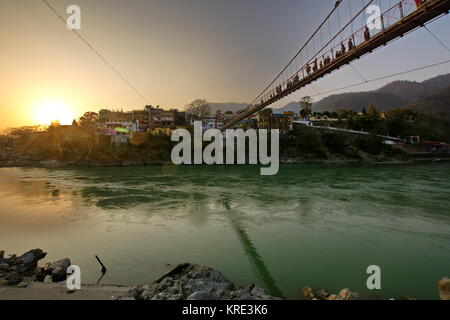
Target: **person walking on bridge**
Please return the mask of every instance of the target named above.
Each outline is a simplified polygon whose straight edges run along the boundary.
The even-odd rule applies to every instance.
[[[305,68],[308,76],[309,76],[311,72],[311,68],[309,64],[310,63],[306,64]]]
[[[341,49],[342,55],[344,55],[346,51],[346,49],[345,45],[341,42]]]
[[[369,26],[365,26],[364,37],[365,41],[371,40],[370,39],[370,31],[368,27]]]
[[[420,8],[422,6],[423,2],[422,0],[414,0],[417,8]]]
[[[348,50],[351,51],[354,47],[352,39],[350,38],[348,41]]]

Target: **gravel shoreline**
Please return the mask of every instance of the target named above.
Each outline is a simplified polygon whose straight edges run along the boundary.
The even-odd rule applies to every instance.
[[[66,284],[66,270],[71,264],[70,258],[65,258],[47,264],[43,267],[38,265],[39,260],[43,259],[47,254],[41,249],[33,249],[19,256],[13,255],[5,256],[5,251],[0,250],[0,300],[282,300],[281,298],[269,295],[263,289],[251,284],[245,288],[237,285],[226,278],[222,273],[209,267],[188,263],[179,264],[151,284],[134,286],[104,285],[96,285],[82,284],[81,290],[68,290]],[[347,289],[342,290],[336,294],[331,294],[323,289],[315,290],[310,287],[305,287],[301,290],[306,300],[358,300],[360,295]],[[438,282],[437,287],[442,300],[450,300],[450,278],[444,278]]]

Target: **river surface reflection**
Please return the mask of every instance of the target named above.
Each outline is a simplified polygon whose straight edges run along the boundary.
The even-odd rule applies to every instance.
[[[47,261],[67,257],[82,268],[83,283],[95,283],[102,273],[93,255],[98,255],[109,269],[101,283],[133,284],[150,282],[177,263],[187,261],[211,266],[221,271],[231,280],[242,285],[255,283],[273,294],[293,299],[301,298],[301,288],[306,285],[324,287],[333,292],[348,287],[368,298],[410,296],[426,299],[437,299],[436,281],[448,274],[450,263],[450,164],[363,166],[283,165],[276,177],[259,176],[259,167],[184,167],[168,166],[156,167],[51,169],[35,168],[0,168],[0,248],[10,253],[20,253],[37,246],[48,251]],[[366,289],[366,268],[374,263],[382,268],[382,290],[375,292]]]

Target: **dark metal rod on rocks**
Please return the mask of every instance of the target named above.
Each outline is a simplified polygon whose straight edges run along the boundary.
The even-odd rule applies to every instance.
[[[99,263],[102,267],[102,270],[101,270],[103,274],[106,273],[107,269],[106,268],[102,262],[96,254],[95,257]]]

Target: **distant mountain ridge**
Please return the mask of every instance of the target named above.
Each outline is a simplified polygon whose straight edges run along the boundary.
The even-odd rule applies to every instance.
[[[338,109],[350,109],[359,113],[364,108],[371,104],[375,105],[381,111],[385,111],[396,107],[400,107],[405,104],[418,98],[433,94],[441,90],[450,85],[450,74],[444,74],[422,82],[406,81],[395,81],[388,84],[377,90],[365,92],[354,92],[332,95],[317,102],[313,107],[313,111],[319,112],[328,111],[332,111]]]
[[[438,117],[446,118],[450,118],[450,85],[445,88],[441,90],[434,94],[425,96],[409,102],[401,107],[404,109],[409,109],[421,112]]]
[[[372,104],[376,106],[379,111],[387,111],[387,110],[400,107],[413,109],[419,111],[425,111],[431,114],[440,115],[447,114],[450,103],[446,100],[450,84],[450,73],[442,75],[420,82],[410,81],[406,80],[394,81],[374,91],[343,93],[329,96],[313,104],[313,112],[331,111],[339,109],[349,109],[358,112]],[[212,114],[220,110],[223,113],[227,111],[236,112],[243,109],[248,106],[248,103],[239,103],[229,102],[227,103],[210,103]],[[289,111],[299,113],[299,102],[291,102],[280,108],[274,109],[274,112],[281,113]],[[442,99],[441,103],[439,99]]]

